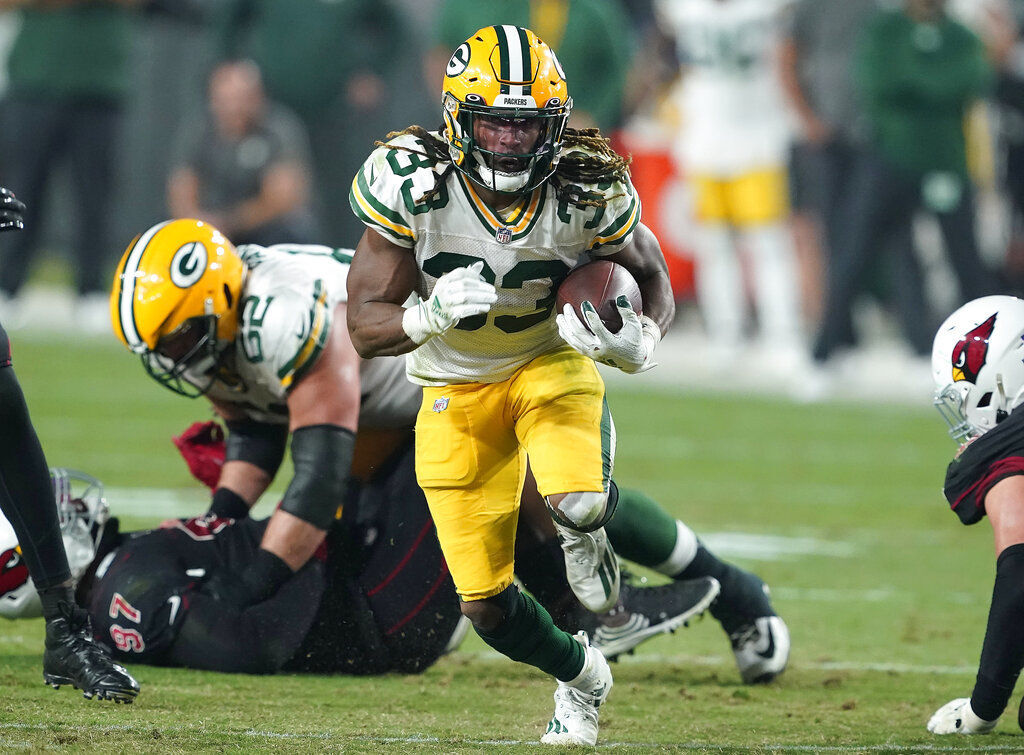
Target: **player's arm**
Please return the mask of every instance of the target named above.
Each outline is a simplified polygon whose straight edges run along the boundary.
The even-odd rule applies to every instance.
[[[656,365],[654,354],[658,344],[674,318],[675,304],[666,263],[655,234],[639,223],[629,239],[620,250],[603,258],[622,265],[629,271],[637,282],[641,292],[643,315],[636,315],[625,296],[618,297],[617,304],[623,324],[619,331],[612,333],[605,327],[593,306],[585,301],[582,308],[586,325],[576,315],[568,303],[563,312],[556,315],[559,334],[571,346],[582,354],[630,373],[642,372]]]
[[[439,278],[430,297],[409,308],[402,307],[415,289],[418,278],[418,268],[411,250],[390,241],[368,227],[357,246],[348,276],[348,326],[355,349],[364,358],[407,353],[429,339],[450,329],[462,318],[485,313],[497,298],[494,286],[484,281],[480,273],[482,262],[454,270]]]
[[[343,302],[335,307],[333,321],[325,348],[317,361],[289,392],[287,402],[289,408],[293,475],[280,506],[271,518],[262,542],[262,548],[274,554],[294,571],[301,567],[317,549],[343,503],[350,471],[360,404],[360,359],[344,326],[347,306]]]
[[[666,260],[655,234],[645,224],[639,223],[627,244],[620,251],[602,258],[624,266],[632,275],[637,282],[641,292],[643,313],[656,323],[662,335],[667,331],[675,315],[675,302]]]
[[[260,422],[249,418],[242,409],[235,405],[210,399],[215,411],[224,421],[227,431],[224,461],[208,513],[227,518],[240,519],[248,515],[249,509],[255,504],[272,482],[283,459],[287,445],[288,429],[285,425]]]
[[[986,733],[992,730],[1010,698],[1024,661],[1024,637],[1019,630],[1024,624],[1024,476],[1005,477],[995,484],[985,497],[985,510],[993,528],[997,567],[986,631],[977,678],[971,697],[954,700],[939,709],[928,723],[928,730],[938,734],[957,733]]]

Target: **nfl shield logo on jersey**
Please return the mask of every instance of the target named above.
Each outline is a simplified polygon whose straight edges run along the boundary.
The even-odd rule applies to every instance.
[[[512,230],[507,227],[499,227],[495,232],[495,238],[498,243],[505,244],[509,243],[512,238]]]
[[[437,399],[436,399],[433,405],[433,410],[436,414],[442,412],[448,408],[449,402],[449,397],[442,397]]]

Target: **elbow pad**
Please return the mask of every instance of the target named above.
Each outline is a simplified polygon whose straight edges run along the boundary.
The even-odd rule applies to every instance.
[[[355,437],[352,431],[336,425],[324,424],[298,428],[292,435],[291,450],[295,474],[281,502],[280,508],[322,530],[328,530],[338,515],[343,504],[350,473]]]
[[[279,425],[245,419],[238,421],[229,421],[225,423],[228,430],[225,461],[242,461],[250,463],[260,468],[273,478],[282,462],[287,445],[288,429],[287,425]]]

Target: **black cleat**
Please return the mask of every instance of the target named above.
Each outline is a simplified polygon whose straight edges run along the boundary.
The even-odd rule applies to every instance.
[[[739,672],[745,684],[768,684],[786,669],[790,650],[790,639],[787,625],[775,612],[772,606],[768,587],[758,576],[732,566],[731,571],[723,580],[723,590],[710,612],[721,624],[724,631],[728,634]]]
[[[88,614],[78,606],[61,603],[59,616],[46,621],[46,636],[43,663],[43,682],[57,689],[62,685],[71,685],[77,689],[81,689],[86,699],[96,698],[112,700],[116,703],[132,703],[139,691],[139,685],[126,669],[112,660],[107,649],[93,639]]]
[[[635,647],[656,635],[671,632],[688,623],[690,619],[704,613],[719,594],[720,584],[712,577],[701,577],[696,579],[675,582],[657,586],[635,586],[623,581],[619,605],[609,613],[602,615],[599,625],[592,633],[591,644],[600,649],[607,659],[612,660],[624,653],[632,653]]]

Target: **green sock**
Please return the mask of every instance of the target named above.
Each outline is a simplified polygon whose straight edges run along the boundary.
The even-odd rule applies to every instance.
[[[671,555],[676,544],[677,534],[676,520],[672,517],[655,501],[641,491],[619,487],[618,507],[613,517],[604,527],[617,553],[623,558],[648,567],[656,566],[666,561]]]
[[[513,586],[508,589],[514,593],[508,595],[505,621],[493,632],[486,634],[476,629],[481,639],[491,647],[515,661],[529,664],[562,681],[569,681],[580,675],[585,663],[585,648],[567,633],[555,627],[548,612],[530,596],[521,593]]]

